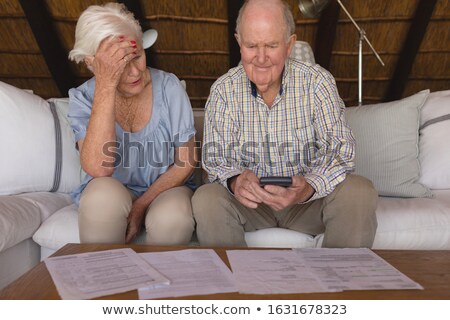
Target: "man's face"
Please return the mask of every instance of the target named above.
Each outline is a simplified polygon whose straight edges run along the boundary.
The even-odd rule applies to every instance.
[[[240,47],[241,59],[243,66],[248,77],[256,86],[259,91],[264,93],[271,89],[279,90],[283,68],[285,63],[289,56],[295,41],[295,35],[286,40],[286,27],[281,13],[268,12],[264,14],[244,14],[240,28],[240,37],[237,36]]]

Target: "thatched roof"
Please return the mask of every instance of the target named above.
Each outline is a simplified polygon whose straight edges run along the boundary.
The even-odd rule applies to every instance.
[[[363,99],[365,103],[393,100],[428,88],[432,91],[450,89],[450,0],[343,0],[344,4],[360,26],[366,30],[367,36],[386,64],[383,68],[366,44],[364,47]],[[188,93],[194,107],[203,107],[212,83],[239,60],[239,52],[233,36],[236,13],[241,4],[242,0],[183,0],[133,1],[123,1],[141,22],[143,29],[154,28],[158,30],[159,37],[155,45],[147,51],[150,65],[173,73],[187,82]],[[67,89],[81,83],[91,76],[86,67],[67,61],[67,54],[73,45],[76,21],[82,11],[89,5],[109,2],[98,0],[1,0],[0,5],[0,80],[21,88],[30,89],[45,98],[67,96]],[[296,0],[289,0],[296,20],[298,39],[309,42],[315,51],[316,61],[331,71],[337,81],[340,93],[347,105],[356,105],[358,94],[357,83],[358,63],[357,50],[358,33],[345,14],[335,2],[331,3],[318,19],[306,19],[298,8]]]

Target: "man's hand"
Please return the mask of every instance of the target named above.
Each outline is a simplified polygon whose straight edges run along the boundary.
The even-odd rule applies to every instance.
[[[302,202],[306,201],[313,195],[315,191],[303,176],[293,176],[292,179],[292,185],[289,187],[284,187],[272,185],[267,185],[263,188],[255,189],[255,197],[272,208],[277,211],[284,209],[292,205]]]
[[[246,170],[238,176],[233,177],[229,185],[231,190],[234,194],[237,200],[245,206],[254,209],[258,207],[258,204],[262,202],[260,198],[256,196],[255,189],[262,189],[259,185],[259,179],[251,170]]]
[[[141,206],[138,202],[139,201],[134,201],[130,212],[128,216],[126,235],[126,243],[130,243],[137,235],[140,230],[144,216],[145,216],[146,208],[145,206]]]

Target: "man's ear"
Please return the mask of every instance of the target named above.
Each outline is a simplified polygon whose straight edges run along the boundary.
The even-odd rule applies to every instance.
[[[239,34],[235,33],[234,35],[239,45],[240,47],[241,45],[240,38]]]
[[[292,34],[289,38],[288,43],[288,57],[289,57],[295,45],[296,39],[297,39],[296,34]]]

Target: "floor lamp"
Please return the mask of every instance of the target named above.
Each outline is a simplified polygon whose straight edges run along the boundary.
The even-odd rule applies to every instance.
[[[383,61],[370,42],[366,36],[365,30],[359,27],[359,26],[347,10],[340,0],[336,0],[340,6],[344,11],[359,32],[358,51],[358,103],[360,107],[362,104],[362,58],[363,54],[362,53],[363,41],[366,41],[382,66],[386,66]],[[331,0],[299,0],[299,6],[300,10],[306,17],[313,18],[318,17],[321,11],[324,10],[330,1]]]

